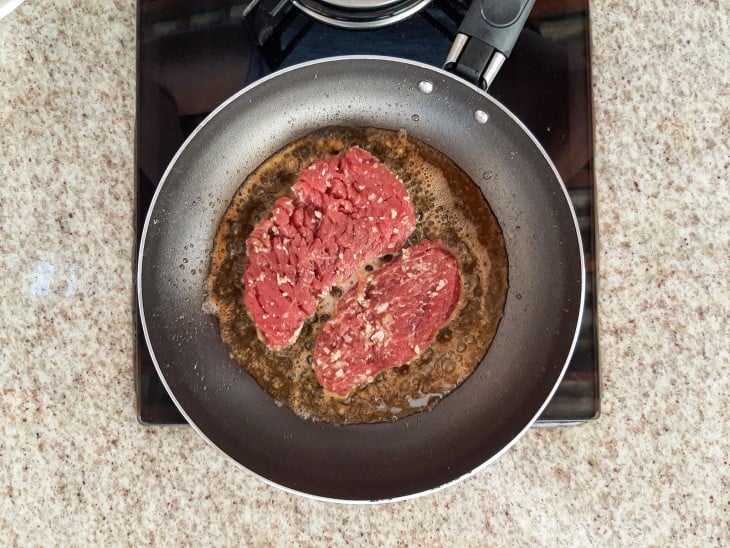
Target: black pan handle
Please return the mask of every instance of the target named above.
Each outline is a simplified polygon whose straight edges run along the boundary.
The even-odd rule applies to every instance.
[[[447,57],[444,68],[484,89],[489,87],[506,58],[510,55],[515,44],[536,0],[473,0],[457,32],[456,38]]]

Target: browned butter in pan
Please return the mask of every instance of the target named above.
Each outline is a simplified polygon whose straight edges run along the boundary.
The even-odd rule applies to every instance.
[[[431,408],[466,379],[478,365],[491,343],[502,315],[507,289],[507,261],[503,236],[497,221],[477,185],[446,156],[402,131],[352,127],[328,127],[314,132],[284,147],[268,159],[243,181],[222,220],[216,236],[209,279],[209,303],[218,316],[222,338],[232,356],[278,404],[287,405],[302,417],[339,423],[368,423],[394,420]],[[333,312],[337,301],[346,287],[334,287],[331,297],[321,303],[315,316],[306,323],[297,341],[284,351],[271,351],[258,339],[255,327],[246,310],[241,279],[247,264],[245,241],[255,226],[267,217],[277,198],[291,194],[291,188],[301,170],[316,161],[342,152],[352,145],[366,149],[388,167],[401,181],[409,192],[417,217],[417,225],[406,246],[424,239],[436,240],[452,252],[459,264],[462,280],[462,297],[452,318],[440,331],[430,348],[408,364],[379,373],[373,382],[343,400],[325,395],[312,369],[312,350],[321,327]],[[390,258],[385,257],[362,267],[372,270]]]

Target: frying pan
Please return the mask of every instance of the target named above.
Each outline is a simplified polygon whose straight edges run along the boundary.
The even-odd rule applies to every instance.
[[[272,484],[300,494],[335,501],[361,502],[394,500],[426,493],[464,478],[500,455],[524,433],[541,413],[561,379],[575,345],[584,297],[583,253],[575,215],[560,177],[542,148],[514,115],[480,88],[445,70],[401,59],[359,56],[331,58],[290,68],[256,82],[224,102],[192,134],[172,160],[158,186],[144,226],[138,264],[138,299],[143,328],[157,371],[175,403],[194,429],[232,460]],[[471,376],[432,410],[390,423],[341,426],[302,419],[285,407],[279,407],[231,357],[221,340],[216,318],[204,311],[209,258],[218,224],[237,188],[251,171],[281,147],[316,129],[333,124],[404,129],[448,156],[478,184],[503,229],[509,264],[509,285],[504,314],[489,351]],[[482,56],[492,46],[472,34],[457,39],[449,60],[451,68],[485,86],[494,75],[494,54],[498,65],[509,53],[511,45]],[[478,0],[469,11],[485,21],[486,0]],[[512,30],[521,28],[532,1],[524,3]]]

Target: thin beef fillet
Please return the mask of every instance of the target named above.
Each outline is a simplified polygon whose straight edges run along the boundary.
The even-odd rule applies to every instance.
[[[302,171],[293,187],[295,198],[284,197],[277,200],[269,217],[254,228],[246,243],[249,262],[242,279],[245,289],[245,303],[262,339],[270,348],[281,349],[295,341],[305,320],[314,314],[319,297],[330,290],[333,285],[350,277],[360,265],[382,255],[399,250],[415,227],[415,215],[406,189],[390,171],[367,151],[354,146],[341,155],[317,162]]]
[[[320,383],[330,393],[342,397],[361,385],[371,382],[379,371],[406,364],[427,349],[438,331],[451,316],[460,297],[461,282],[458,264],[453,255],[436,243],[425,240],[405,250],[394,260],[366,277],[343,296],[332,319],[326,323],[318,337],[313,355],[315,372]]]

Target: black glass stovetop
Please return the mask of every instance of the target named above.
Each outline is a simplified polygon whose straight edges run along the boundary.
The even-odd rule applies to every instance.
[[[396,56],[441,66],[453,40],[454,33],[467,6],[459,0],[434,0],[426,9],[397,24],[374,30],[345,30],[315,21],[284,0],[138,0],[137,42],[136,223],[138,242],[154,190],[171,158],[189,134],[219,103],[246,85],[279,68],[327,56],[349,54],[376,54]],[[490,91],[528,126],[548,152],[566,184],[579,221],[586,258],[587,286],[585,310],[576,350],[560,387],[538,422],[545,425],[580,422],[597,418],[600,407],[600,384],[595,316],[596,300],[593,133],[587,0],[537,0],[526,27]],[[185,422],[163,387],[147,349],[137,315],[135,375],[138,418],[144,424],[181,424]]]

